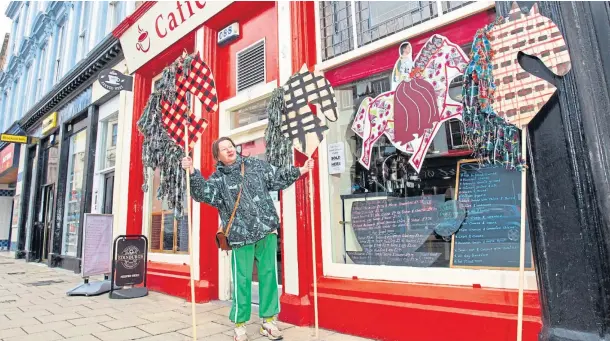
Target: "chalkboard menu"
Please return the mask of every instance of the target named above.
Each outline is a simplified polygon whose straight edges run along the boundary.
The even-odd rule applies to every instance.
[[[441,252],[431,252],[423,246],[430,238],[439,220],[438,208],[445,202],[445,195],[432,195],[431,196],[400,198],[390,198],[378,200],[366,200],[353,202],[351,209],[351,224],[357,239],[363,251],[348,251],[347,253],[352,261],[357,264],[423,267],[430,267],[439,257]]]
[[[458,163],[457,190],[457,200],[463,204],[467,211],[466,217],[460,229],[454,236],[453,241],[451,267],[519,269],[521,210],[521,187],[522,173],[514,170],[508,170],[503,167],[484,165],[469,161]],[[530,233],[526,222],[526,236],[525,269],[532,269],[532,263]]]

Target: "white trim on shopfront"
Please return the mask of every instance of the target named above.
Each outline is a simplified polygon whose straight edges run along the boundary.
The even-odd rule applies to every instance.
[[[445,14],[440,11],[437,17],[422,23],[361,47],[358,48],[356,32],[354,36],[355,41],[353,50],[322,62],[322,55],[321,51],[322,43],[322,39],[320,31],[320,18],[319,1],[315,1],[315,18],[317,47],[317,55],[319,63],[316,64],[316,70],[324,71],[329,70],[359,59],[422,34],[452,23],[489,9],[495,7],[495,1],[477,1],[464,7],[458,9]],[[352,27],[356,28],[355,10],[352,13]],[[355,9],[354,2],[352,0],[352,9]]]
[[[283,253],[284,289],[287,294],[295,295],[299,295],[299,274],[298,253],[296,211],[296,195],[294,185],[282,191],[282,212],[281,216],[283,229],[282,231]],[[292,30],[291,25],[290,2],[278,2],[278,27],[278,31],[279,71],[279,84],[282,85],[289,79],[292,74],[292,48],[291,34]]]
[[[130,145],[132,136],[133,106],[134,93],[131,91],[122,91],[119,97],[118,136],[117,145],[121,150],[117,155],[115,169],[120,171],[115,171],[115,176],[114,205],[113,212],[115,216],[114,235],[116,236],[126,234],[127,222],[127,215],[130,205],[125,205],[124,200],[128,197],[129,189],[129,178],[130,154],[131,150]]]

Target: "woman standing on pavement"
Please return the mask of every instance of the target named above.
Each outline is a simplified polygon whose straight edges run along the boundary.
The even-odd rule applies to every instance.
[[[182,161],[182,167],[191,173],[191,195],[193,199],[216,207],[219,211],[224,228],[230,223],[230,232],[228,236],[228,242],[232,248],[233,301],[229,319],[236,324],[234,335],[234,341],[248,341],[245,326],[251,316],[251,288],[253,268],[253,261],[257,261],[259,283],[260,313],[263,322],[259,332],[271,340],[282,340],[282,333],[277,327],[275,319],[280,310],[279,305],[277,277],[277,232],[279,228],[279,218],[269,192],[285,189],[291,185],[301,176],[313,168],[313,160],[308,160],[303,168],[290,167],[276,169],[265,161],[240,155],[231,139],[223,136],[212,144],[212,153],[217,163],[215,172],[206,181],[199,171],[193,169],[191,157],[185,157]]]

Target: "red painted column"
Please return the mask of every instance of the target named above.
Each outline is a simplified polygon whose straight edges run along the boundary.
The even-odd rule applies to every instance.
[[[145,107],[151,91],[151,78],[140,73],[135,73],[134,82],[134,94],[132,120],[131,143],[129,171],[129,180],[128,184],[129,188],[128,197],[126,203],[127,206],[128,204],[126,234],[142,234],[142,214],[144,194],[142,190],[143,178],[142,149],[143,137],[138,130],[137,123]]]
[[[311,237],[311,228],[315,225],[316,239],[317,274],[318,278],[322,277],[321,228],[321,217],[317,213],[313,220],[310,213],[310,205],[314,204],[314,212],[320,212],[318,152],[312,155],[316,165],[312,172],[314,179],[314,203],[309,202],[309,175],[302,176],[295,184],[297,211],[297,234],[299,278],[299,292],[298,296],[283,293],[281,298],[282,310],[280,314],[281,320],[298,325],[309,325],[313,323],[313,263]],[[290,2],[291,17],[292,61],[292,70],[296,73],[305,63],[312,70],[316,63],[315,15],[313,2]],[[300,166],[306,161],[308,157],[295,151],[295,165]]]
[[[214,237],[218,227],[218,213],[216,209],[206,204],[199,203],[200,207],[200,226],[193,226],[200,229],[199,252],[199,263],[200,279],[197,284],[196,293],[196,300],[199,302],[207,302],[211,300],[218,299],[218,283],[219,279],[218,258],[218,250],[214,241]],[[203,117],[208,120],[209,124],[206,130],[202,135],[200,144],[202,148],[201,157],[201,172],[204,177],[208,178],[215,170],[215,163],[211,151],[211,146],[214,140],[218,138],[219,130],[219,117],[218,113],[211,114],[204,112]],[[202,59],[206,62],[211,69],[214,75],[218,74],[217,64],[216,42],[217,32],[205,26],[203,28],[203,51],[199,51],[202,55]],[[194,205],[198,205],[195,201]]]

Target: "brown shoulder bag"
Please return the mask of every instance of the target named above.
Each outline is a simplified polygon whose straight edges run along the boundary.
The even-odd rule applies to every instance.
[[[217,247],[224,251],[233,250],[228,241],[228,236],[229,236],[233,221],[235,217],[236,213],[240,200],[243,187],[243,182],[245,178],[245,166],[243,161],[241,165],[242,184],[240,187],[237,198],[235,202],[234,207],[226,228],[223,232],[222,228],[217,232],[216,237],[216,243]]]

